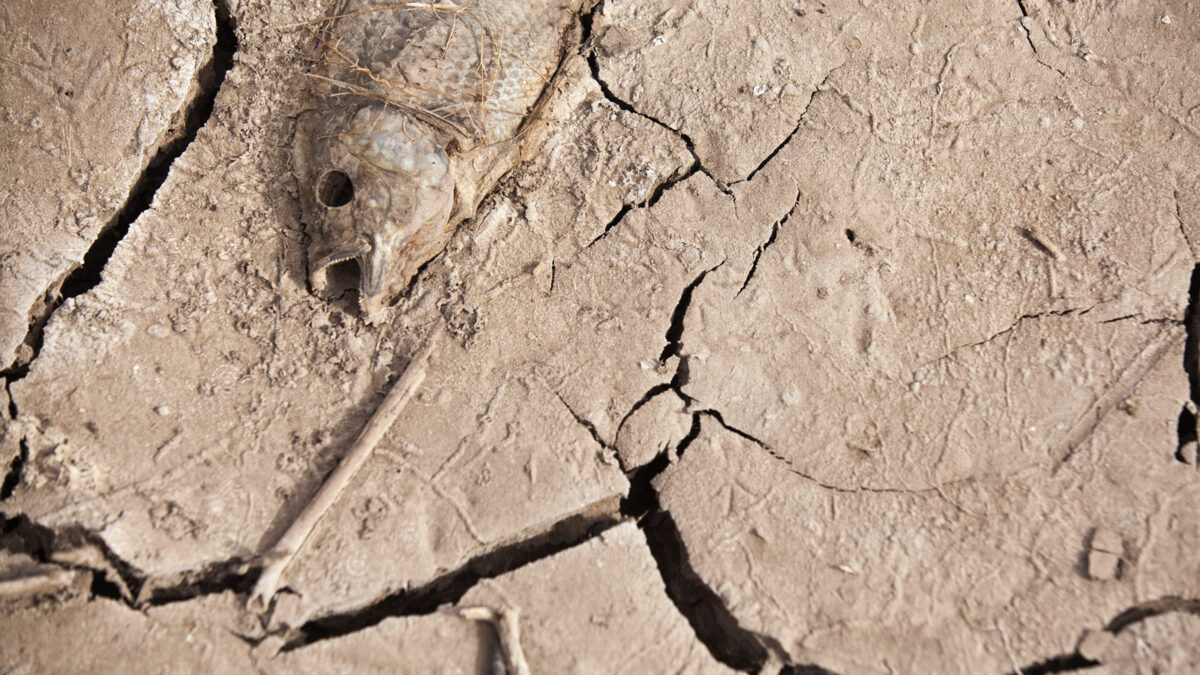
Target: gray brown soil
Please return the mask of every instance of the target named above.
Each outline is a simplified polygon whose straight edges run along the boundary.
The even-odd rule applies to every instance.
[[[543,114],[548,136],[536,157],[507,174],[378,326],[363,322],[352,291],[330,300],[311,294],[292,152],[296,116],[319,103],[306,96],[313,23],[328,6],[259,0],[10,1],[0,6],[0,470],[0,672],[491,672],[513,653],[502,625],[459,610],[476,607],[515,618],[530,672],[1185,673],[1200,667],[1200,478],[1196,438],[1200,343],[1200,4],[1187,0],[1118,3],[1098,0],[846,1],[604,0],[586,5]],[[422,388],[282,574],[279,593],[262,613],[246,609],[267,552],[316,492],[415,352],[436,343]]]

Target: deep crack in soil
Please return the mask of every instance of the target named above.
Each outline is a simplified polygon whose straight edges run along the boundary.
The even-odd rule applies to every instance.
[[[1187,375],[1189,387],[1189,400],[1182,407],[1177,425],[1178,445],[1175,456],[1178,461],[1195,464],[1196,460],[1194,451],[1192,457],[1185,457],[1184,448],[1197,442],[1197,406],[1200,401],[1200,264],[1193,267],[1188,294],[1188,302],[1184,317],[1184,326],[1186,333],[1184,350],[1183,367]]]
[[[713,657],[730,667],[748,673],[759,673],[771,658],[784,663],[786,655],[782,647],[766,637],[744,629],[715,592],[702,581],[690,563],[687,551],[671,514],[662,508],[652,481],[665,470],[671,462],[677,460],[700,435],[702,417],[715,415],[709,411],[693,412],[691,430],[676,447],[665,449],[650,462],[629,474],[631,485],[629,495],[622,503],[622,513],[628,517],[636,518],[658,567],[669,597]],[[811,665],[786,665],[781,672],[816,675],[831,673],[826,669]]]
[[[457,602],[481,580],[496,577],[588,542],[626,519],[638,521],[671,601],[710,653],[722,663],[744,672],[756,672],[770,662],[785,663],[788,653],[769,636],[746,629],[693,566],[674,516],[663,508],[653,482],[699,438],[704,416],[776,456],[763,441],[726,423],[717,409],[698,409],[682,389],[689,379],[689,360],[681,343],[694,292],[721,263],[700,272],[686,285],[671,312],[659,363],[680,359],[671,380],[651,387],[627,412],[616,429],[654,397],[670,391],[680,396],[691,416],[691,429],[677,445],[662,450],[649,462],[637,468],[622,467],[631,487],[615,509],[562,519],[538,534],[495,548],[421,586],[394,592],[359,609],[313,619],[287,635],[286,651],[364,630],[390,617],[423,615]],[[40,351],[44,325],[64,300],[85,294],[99,284],[108,261],[137,218],[149,207],[172,167],[207,122],[238,45],[226,0],[216,0],[217,38],[211,59],[199,73],[198,93],[177,114],[181,119],[135,182],[126,201],[87,252],[81,265],[64,279],[54,302],[32,322],[25,342],[33,348],[32,360],[2,373],[8,383],[24,378]],[[38,561],[55,564],[54,552],[87,545],[99,551],[109,569],[79,566],[93,575],[91,593],[135,607],[164,604],[229,590],[245,595],[260,570],[244,560],[221,561],[184,575],[170,585],[155,586],[115,555],[96,534],[75,527],[54,531],[20,516],[2,521],[0,543],[7,550],[29,554]],[[589,246],[609,234],[635,209],[652,208],[668,190],[699,172],[713,178],[698,159],[693,139],[616,96],[603,78],[592,22],[606,4],[602,0],[579,15],[582,36],[580,48],[604,97],[621,110],[644,118],[680,137],[693,158],[691,165],[658,182],[645,200],[623,205]],[[1176,460],[1196,463],[1197,405],[1200,400],[1200,264],[1192,270],[1183,324],[1186,332],[1183,361],[1190,396],[1178,417]],[[1200,614],[1200,599],[1164,598],[1130,607],[1111,620],[1105,630],[1115,634],[1140,621],[1169,612]],[[1076,652],[1040,660],[1015,672],[1024,675],[1069,672],[1098,664]],[[763,253],[770,248],[802,199],[798,192],[795,207],[772,225],[769,236],[753,252],[753,259],[736,298],[754,279]],[[20,481],[30,448],[23,440],[0,485],[0,499],[10,498]],[[806,107],[790,133],[742,180],[750,180],[790,143],[805,121]],[[1011,327],[967,348],[983,344],[1013,330],[1021,321],[1046,316],[1088,312],[1090,308],[1021,315]],[[572,416],[602,448],[611,449],[594,426],[559,396]],[[1062,254],[1026,229],[1020,233],[1043,255],[1056,261]],[[830,673],[817,666],[785,665],[782,673]],[[861,246],[859,231],[846,227],[843,235],[852,246]],[[1036,59],[1041,62],[1027,25],[1019,25]],[[832,74],[831,70],[809,99],[809,108]],[[1131,313],[1101,323],[1114,323],[1140,317]],[[10,396],[9,414],[15,419],[19,411]],[[1029,18],[1024,1],[1018,0],[1022,17]],[[717,188],[729,195],[729,187],[714,179]],[[1167,322],[1172,320],[1146,319],[1140,323]]]
[[[39,563],[51,564],[92,573],[91,593],[95,596],[117,601],[133,607],[144,580],[124,561],[114,554],[99,536],[82,528],[74,527],[53,530],[34,522],[25,515],[8,518],[0,512],[0,549],[28,555]],[[103,566],[73,562],[56,559],[56,554],[89,548],[103,557]]]
[[[694,411],[689,432],[675,447],[663,449],[649,462],[635,469],[625,471],[630,486],[628,494],[621,502],[621,514],[637,520],[655,560],[669,598],[713,657],[730,667],[745,672],[759,672],[772,657],[781,662],[785,660],[785,651],[768,638],[744,629],[714,591],[703,582],[690,564],[687,552],[671,514],[662,508],[653,482],[673,461],[677,461],[700,435],[702,418],[709,415],[725,425],[716,411]],[[687,381],[688,360],[684,354],[682,342],[687,314],[695,291],[709,274],[721,266],[723,262],[701,272],[683,289],[671,315],[659,361],[664,364],[671,356],[680,359],[671,381],[656,386],[647,391],[623,418],[622,423],[655,396],[672,391],[690,406],[692,402],[681,390]],[[782,672],[819,674],[829,672],[816,666],[786,666]],[[774,229],[787,220],[785,215]]]
[[[1046,659],[1022,668],[1011,673],[1008,675],[1048,675],[1052,673],[1062,673],[1076,671],[1100,665],[1096,662],[1085,658],[1077,654],[1073,653]]]
[[[209,61],[198,71],[195,95],[176,112],[164,139],[131,188],[125,202],[102,229],[85,254],[82,263],[67,275],[58,287],[46,291],[50,299],[41,315],[30,317],[30,328],[23,342],[33,350],[29,362],[14,365],[2,374],[10,382],[23,378],[41,350],[44,327],[54,313],[66,300],[85,294],[100,283],[105,266],[134,221],[150,207],[156,194],[166,180],[174,162],[191,144],[212,115],[216,98],[228,72],[232,67],[237,44],[234,22],[225,0],[213,0],[216,18],[216,40]]]
[[[133,223],[150,207],[158,191],[166,181],[173,163],[185,152],[211,117],[217,96],[233,61],[238,44],[234,22],[226,0],[213,0],[216,22],[216,40],[209,60],[197,73],[196,93],[176,112],[164,139],[133,185],[124,203],[88,249],[81,264],[66,276],[58,288],[47,292],[55,297],[44,313],[31,319],[25,341],[33,350],[30,360],[2,372],[7,387],[26,376],[41,350],[44,327],[56,310],[67,300],[87,293],[100,283],[104,268]],[[94,595],[132,604],[146,580],[111,552],[99,536],[79,528],[67,528],[57,532],[34,523],[23,515],[9,519],[1,512],[5,542],[24,542],[12,550],[31,555],[35,560],[57,564],[51,557],[52,552],[81,544],[92,546],[101,551],[119,580],[106,580],[104,570],[89,569],[94,573],[92,589]],[[188,576],[187,580],[175,586],[153,589],[150,604],[184,599],[229,588],[238,589],[245,585],[247,573],[232,571],[245,566],[238,562],[225,562]],[[0,485],[0,501],[10,498],[21,480],[21,473],[29,452],[28,443],[22,438],[18,457],[14,458]],[[18,406],[10,394],[8,415],[15,421],[19,416]],[[133,596],[128,598],[121,589],[122,583]]]
[[[621,518],[615,513],[602,513],[598,515],[576,515],[560,521],[541,534],[498,548],[474,558],[463,566],[417,588],[398,591],[356,610],[314,619],[301,626],[287,641],[284,649],[291,650],[315,642],[334,638],[371,627],[390,617],[422,615],[430,614],[442,606],[454,604],[482,579],[493,578],[587,542],[619,523]]]

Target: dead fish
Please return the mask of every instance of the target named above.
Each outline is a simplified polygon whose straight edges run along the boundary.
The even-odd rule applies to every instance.
[[[333,270],[357,271],[360,307],[367,322],[379,321],[384,307],[404,291],[421,266],[445,248],[457,225],[474,214],[482,197],[529,152],[534,134],[526,133],[562,60],[582,0],[477,0],[384,3],[377,0],[348,0],[320,25],[320,57],[309,76],[318,105],[299,119],[294,156],[309,239],[309,279],[315,293],[325,293]]]

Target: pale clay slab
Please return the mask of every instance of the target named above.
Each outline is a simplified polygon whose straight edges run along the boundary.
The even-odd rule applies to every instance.
[[[0,80],[5,83],[0,112],[0,163],[7,168],[0,179],[0,289],[0,370],[31,354],[19,350],[29,328],[29,315],[44,313],[45,296],[54,292],[114,216],[160,145],[166,141],[173,118],[195,94],[197,73],[211,58],[216,25],[211,2],[184,0],[169,5],[148,0],[126,0],[98,5],[62,0],[46,3],[32,0],[6,3],[0,11],[0,23],[9,37],[0,50]]]
[[[1171,450],[1179,407],[1188,387],[1179,366],[1183,343],[1178,338],[1127,396],[1135,412],[1110,407],[1067,459],[1045,455],[1021,468],[981,471],[967,478],[927,488],[849,489],[827,484],[783,460],[783,448],[764,448],[705,419],[699,439],[656,482],[664,507],[675,519],[694,568],[748,630],[775,638],[796,662],[815,663],[838,672],[952,672],[956,671],[1003,672],[1072,651],[1082,628],[1100,628],[1128,606],[1166,596],[1195,597],[1199,567],[1185,551],[1200,539],[1200,474],[1173,459]],[[1111,580],[1092,580],[1082,566],[1094,528],[1112,530],[1127,544],[1119,572]],[[1052,353],[1088,342],[1083,331],[1096,329],[1078,318],[1054,317],[1023,323],[1014,333],[1073,337],[1036,347]],[[1115,343],[1149,340],[1158,328],[1120,323],[1112,338]],[[1003,353],[982,346],[961,357],[966,367],[974,363],[1003,369]],[[888,456],[886,446],[874,460],[903,468],[908,458]],[[1014,346],[1010,358],[1029,360],[1031,348]],[[1029,390],[1021,395],[1054,401],[1048,394]]]

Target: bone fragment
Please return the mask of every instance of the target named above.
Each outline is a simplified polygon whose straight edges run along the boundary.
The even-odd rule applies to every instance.
[[[362,466],[424,380],[433,342],[429,341],[413,358],[404,372],[367,423],[351,448],[311,501],[272,548],[261,556],[267,562],[246,605],[252,611],[261,612],[270,606],[283,573],[300,550],[316,525],[328,510],[335,504],[346,487]]]
[[[478,606],[459,609],[460,616],[469,620],[486,621],[492,624],[497,632],[508,675],[530,675],[530,670],[520,643],[519,622],[519,617],[517,609],[508,609],[496,610],[489,607]]]

